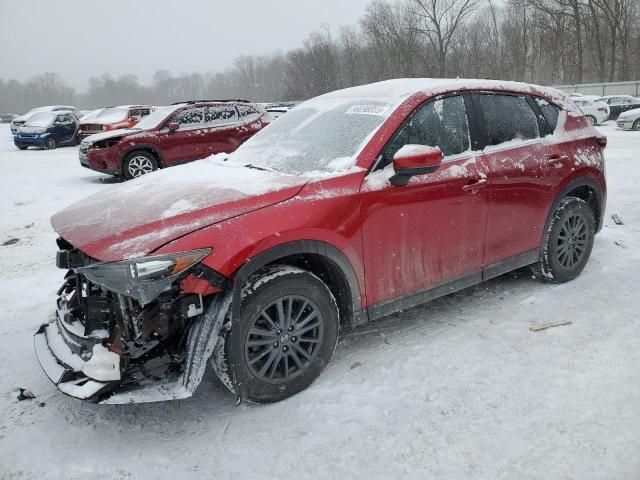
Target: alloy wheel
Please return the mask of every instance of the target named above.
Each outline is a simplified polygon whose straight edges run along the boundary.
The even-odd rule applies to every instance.
[[[301,374],[314,360],[318,354],[323,339],[324,323],[318,307],[309,299],[299,296],[283,296],[262,310],[252,322],[245,341],[245,361],[252,375],[265,382],[279,384],[285,383]]]
[[[585,219],[580,215],[576,215],[569,216],[563,223],[558,236],[556,255],[558,261],[562,267],[569,269],[573,267],[581,261],[586,251],[588,243],[587,234],[587,225]]]
[[[56,143],[54,138],[53,137],[49,137],[46,142],[46,147],[49,149],[53,149],[56,147]]]
[[[144,156],[134,156],[128,163],[128,167],[129,172],[132,177],[138,177],[145,174],[152,172],[154,170],[153,165],[150,159]]]

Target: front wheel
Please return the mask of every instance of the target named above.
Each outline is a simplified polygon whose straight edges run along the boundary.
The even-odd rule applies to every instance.
[[[51,136],[49,136],[46,141],[45,144],[45,148],[48,149],[54,149],[57,147],[57,143],[55,139]]]
[[[29,147],[27,146],[18,146],[17,148],[20,150],[25,150]]]
[[[633,127],[634,130],[640,131],[640,119],[639,119],[634,122]]]
[[[331,358],[337,342],[339,327],[339,316],[336,301],[328,287],[316,276],[302,269],[286,266],[274,266],[262,270],[250,278],[243,289],[240,325],[236,332],[232,329],[226,343],[225,356],[228,371],[230,364],[242,369],[248,400],[263,403],[279,401],[297,393],[308,387],[321,373]],[[242,347],[238,352],[231,352],[230,343],[239,340]],[[241,337],[232,339],[233,334]]]
[[[123,163],[123,174],[126,179],[132,179],[155,171],[158,167],[156,159],[150,153],[139,151],[130,153],[125,159]]]
[[[589,123],[591,126],[595,126],[597,123],[597,121],[595,117],[591,115],[586,115],[586,118]]]
[[[533,273],[539,278],[560,283],[566,282],[575,278],[581,273],[588,261],[593,247],[595,232],[595,221],[593,212],[589,206],[584,200],[574,197],[568,197],[562,200],[554,213],[543,240],[541,261],[533,266]]]

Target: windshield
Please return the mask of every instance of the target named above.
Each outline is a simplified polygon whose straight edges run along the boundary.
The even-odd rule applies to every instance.
[[[126,120],[129,110],[126,108],[107,108],[100,112],[94,119],[107,123],[113,123],[120,122]]]
[[[331,162],[346,157],[355,157],[364,141],[377,129],[393,110],[393,103],[384,99],[319,98],[304,103],[294,108],[251,138],[229,157],[228,161],[234,164],[249,165],[278,171],[283,173],[300,174],[317,171],[330,171],[336,163],[344,164],[344,162]]]
[[[161,124],[168,116],[183,105],[172,105],[165,107],[160,107],[137,123],[134,128],[137,129],[143,129],[143,130],[155,128]]]
[[[45,127],[50,125],[56,115],[49,112],[42,112],[40,113],[36,113],[33,115],[25,122],[25,126],[40,127]]]

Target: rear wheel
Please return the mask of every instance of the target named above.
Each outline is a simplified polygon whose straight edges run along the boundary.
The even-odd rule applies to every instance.
[[[639,119],[634,122],[633,127],[634,130],[640,131],[640,119]]]
[[[55,139],[51,136],[49,136],[46,141],[45,144],[45,148],[48,149],[54,149],[57,147],[57,143]]]
[[[308,387],[320,374],[330,360],[337,342],[339,327],[339,316],[336,301],[329,289],[318,277],[302,269],[286,266],[274,266],[263,270],[251,277],[243,290],[240,327],[237,332],[231,331],[230,335],[240,335],[242,350],[231,354],[229,348],[231,336],[226,343],[227,370],[232,363],[243,370],[248,400],[262,403],[279,401],[297,393]]]
[[[533,266],[533,272],[539,278],[561,283],[574,279],[581,273],[588,261],[592,250],[595,233],[595,221],[593,212],[589,206],[584,200],[574,197],[567,197],[561,201],[554,214],[543,240],[542,253],[542,260]]]
[[[149,153],[141,151],[133,152],[127,155],[123,163],[123,174],[126,179],[130,179],[138,177],[157,170],[158,167],[156,159]]]
[[[588,120],[589,124],[593,126],[597,124],[597,121],[595,117],[591,115],[586,115],[586,119]]]

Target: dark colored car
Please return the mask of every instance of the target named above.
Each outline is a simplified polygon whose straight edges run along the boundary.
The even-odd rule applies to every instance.
[[[30,116],[13,137],[14,143],[19,149],[24,150],[31,146],[51,149],[65,145],[76,145],[79,123],[75,115],[69,111],[51,111],[49,112],[40,112]]]
[[[154,107],[142,105],[126,105],[122,106],[105,108],[95,115],[87,119],[81,119],[79,136],[80,140],[94,134],[102,132],[134,127],[141,119],[149,115],[154,109]]]
[[[28,119],[33,115],[37,113],[59,111],[71,112],[76,118],[79,118],[79,114],[75,106],[55,105],[46,106],[35,108],[26,113],[13,119],[10,126],[11,132],[14,136],[17,132],[19,127],[25,124]]]
[[[640,108],[640,99],[629,95],[613,95],[602,97],[594,101],[606,103],[609,107],[610,111],[609,118],[611,120],[616,120],[621,113],[631,110]]]
[[[217,153],[230,153],[270,122],[265,111],[250,103],[239,101],[195,101],[160,108],[142,120],[134,128],[117,130],[91,136],[82,141],[80,149],[80,163],[84,166],[99,172],[131,179],[161,168],[172,166],[204,158]]]
[[[114,404],[190,397],[200,382],[209,359],[216,374],[240,400],[279,401],[311,385],[331,359],[341,327],[359,325],[528,265],[539,278],[562,283],[579,276],[589,259],[595,235],[603,226],[606,192],[603,149],[606,141],[570,100],[556,90],[520,83],[474,80],[412,79],[387,81],[338,91],[304,102],[248,140],[236,152],[171,169],[105,190],[54,215],[51,223],[59,235],[57,265],[67,272],[59,293],[56,318],[42,325],[35,336],[36,352],[44,371],[64,393],[87,400]]]

